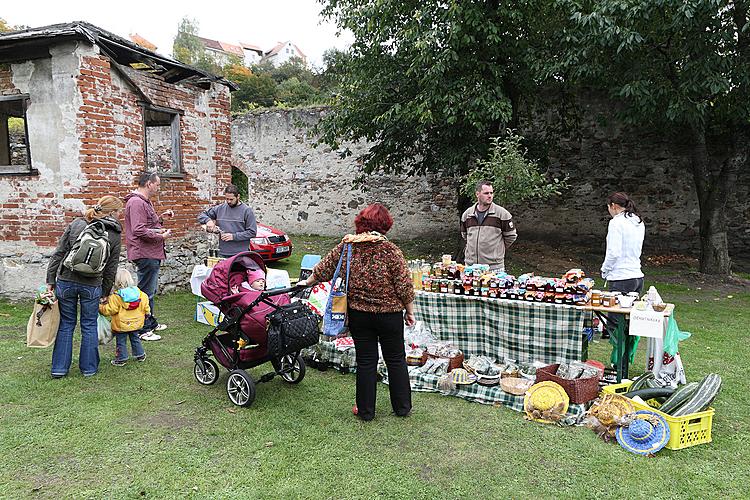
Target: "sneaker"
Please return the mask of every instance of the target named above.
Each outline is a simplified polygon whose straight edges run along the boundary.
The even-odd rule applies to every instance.
[[[168,328],[166,324],[158,324],[157,327],[152,331],[162,331]]]
[[[114,359],[110,361],[113,366],[119,366],[119,367],[127,365],[125,360],[120,360]]]
[[[145,361],[146,357],[146,356],[145,352],[143,355],[135,358],[138,362],[142,362]]]
[[[151,331],[139,335],[141,340],[150,341],[156,341],[161,340],[162,337],[160,335],[156,334]]]

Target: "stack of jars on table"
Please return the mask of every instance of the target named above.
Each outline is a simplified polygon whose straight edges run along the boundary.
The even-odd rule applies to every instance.
[[[479,297],[520,300],[574,305],[585,305],[589,302],[594,284],[594,280],[586,277],[581,269],[572,269],[560,278],[547,278],[528,273],[516,277],[503,272],[489,272],[489,266],[483,265],[464,266],[452,262],[446,265],[439,263],[432,266],[430,274],[422,273],[421,289],[425,291]],[[415,281],[415,288],[420,288]]]

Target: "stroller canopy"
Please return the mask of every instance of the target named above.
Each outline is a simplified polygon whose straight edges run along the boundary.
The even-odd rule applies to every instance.
[[[266,267],[260,255],[254,252],[243,252],[217,263],[213,268],[209,276],[205,279],[201,285],[201,293],[207,299],[216,304],[232,294],[231,287],[234,282],[241,283],[244,279],[248,270],[261,270],[266,274]]]

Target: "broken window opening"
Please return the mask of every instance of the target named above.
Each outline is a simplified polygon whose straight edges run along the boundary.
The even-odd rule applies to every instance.
[[[26,111],[29,105],[29,95],[14,95],[12,96],[0,96],[0,174],[20,174],[32,172]]]
[[[180,135],[180,115],[179,111],[153,107],[144,107],[145,143],[145,156],[148,170],[157,172],[161,175],[178,174],[182,173],[182,165]]]

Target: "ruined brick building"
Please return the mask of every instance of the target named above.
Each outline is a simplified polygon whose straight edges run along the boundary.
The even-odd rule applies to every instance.
[[[3,260],[0,281],[3,296],[28,288],[29,279],[43,284],[42,266],[26,265],[43,259],[38,249],[53,247],[64,228],[82,209],[104,194],[123,196],[133,190],[138,174],[147,169],[158,169],[162,176],[161,192],[155,202],[157,210],[171,208],[177,213],[172,232],[179,238],[195,226],[196,208],[209,205],[231,177],[230,100],[231,82],[159,55],[88,23],[78,22],[31,29],[0,35],[0,253]]]

